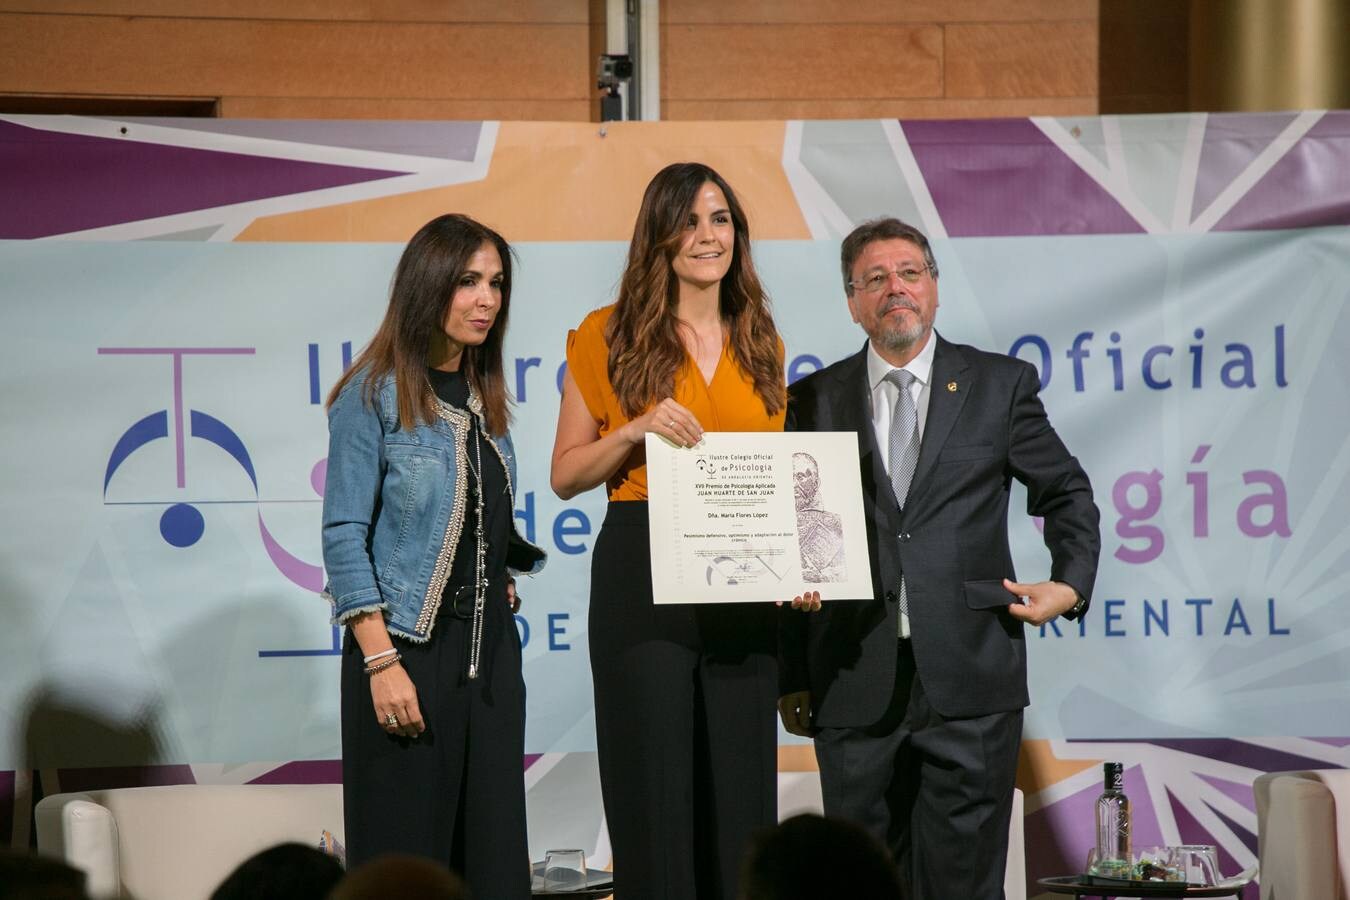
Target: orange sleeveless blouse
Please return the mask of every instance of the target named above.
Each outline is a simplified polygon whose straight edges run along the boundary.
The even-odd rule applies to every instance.
[[[694,359],[687,354],[685,364],[676,375],[673,399],[691,411],[706,431],[782,431],[786,410],[770,416],[755,389],[753,381],[735,362],[725,342],[713,378],[706,384]],[[601,438],[630,421],[622,412],[608,375],[608,346],[605,340],[605,327],[615,307],[611,305],[591,312],[576,329],[569,332],[566,353],[568,368],[590,413],[596,422]],[[647,500],[648,494],[645,448],[638,444],[606,484],[610,501]],[[784,351],[780,340],[780,361]]]

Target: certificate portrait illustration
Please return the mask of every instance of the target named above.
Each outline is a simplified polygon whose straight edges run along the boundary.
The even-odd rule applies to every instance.
[[[803,580],[808,583],[835,582],[845,580],[846,576],[842,518],[837,514],[821,507],[819,464],[809,452],[793,452],[793,480],[798,542]]]
[[[697,446],[683,449],[649,433],[646,444],[648,472],[653,595],[655,603],[759,602],[787,600],[805,590],[819,590],[823,600],[871,597],[872,590],[864,524],[856,434],[848,433],[707,432]]]

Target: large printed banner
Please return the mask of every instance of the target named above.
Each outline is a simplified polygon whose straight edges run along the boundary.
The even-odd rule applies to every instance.
[[[308,122],[0,117],[0,467],[0,578],[5,624],[0,631],[0,840],[27,843],[32,799],[57,791],[135,782],[332,780],[337,777],[337,631],[326,620],[318,526],[327,448],[323,396],[378,323],[401,244],[428,218],[461,210],[499,227],[521,253],[506,353],[522,467],[515,514],[522,531],[551,551],[548,569],[522,585],[532,847],[586,846],[600,865],[608,856],[596,780],[587,637],[588,554],[604,512],[601,491],[562,503],[547,487],[566,331],[613,296],[643,185],[666,162],[698,158],[720,170],[742,197],[795,379],[862,346],[843,299],[837,241],[859,221],[889,213],[917,224],[933,238],[941,274],[938,328],[947,338],[1009,353],[1036,364],[1051,419],[1090,473],[1102,512],[1103,566],[1088,617],[1028,632],[1033,679],[1022,770],[1030,877],[1076,870],[1087,848],[1102,759],[1124,760],[1138,844],[1217,843],[1225,872],[1255,863],[1256,822],[1250,782],[1261,771],[1350,766],[1350,401],[1350,113],[1311,113],[970,121],[556,124],[472,122]],[[1048,562],[1034,520],[1016,513],[1009,525],[1022,578],[1045,578]],[[809,750],[784,735],[783,768],[812,769]],[[785,772],[783,809],[801,801],[795,772]]]

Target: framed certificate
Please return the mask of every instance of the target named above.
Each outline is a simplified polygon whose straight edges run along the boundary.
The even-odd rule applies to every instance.
[[[808,590],[819,590],[822,600],[872,597],[872,587],[863,509],[856,433],[847,432],[706,432],[697,447],[681,448],[649,432],[646,437],[653,597],[657,604],[786,601]]]

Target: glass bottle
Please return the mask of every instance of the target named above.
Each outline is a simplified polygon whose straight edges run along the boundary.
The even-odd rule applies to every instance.
[[[1130,878],[1133,863],[1130,832],[1131,819],[1129,801],[1123,790],[1123,764],[1118,762],[1107,762],[1103,764],[1104,780],[1104,789],[1096,804],[1096,860],[1093,874],[1119,878]]]

